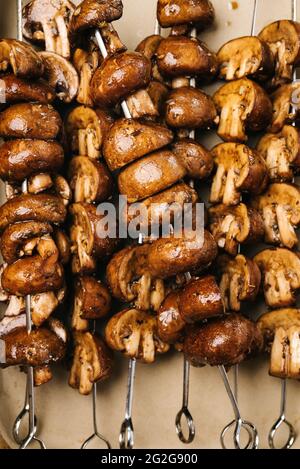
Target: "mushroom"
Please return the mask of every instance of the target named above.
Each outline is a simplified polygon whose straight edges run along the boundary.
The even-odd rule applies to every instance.
[[[174,344],[182,339],[186,323],[181,316],[179,309],[179,305],[180,291],[173,291],[168,294],[162,304],[158,311],[157,322],[157,330],[159,338],[164,342],[170,344]]]
[[[248,207],[244,204],[240,203],[241,204],[232,207],[221,204],[210,208],[209,211],[209,216],[210,230],[219,248],[223,249],[229,254],[236,257],[239,244],[250,244],[257,243],[264,236],[264,224],[259,212],[252,208]]]
[[[70,112],[66,119],[65,127],[70,148],[73,153],[83,156],[89,156],[90,158],[99,159],[101,152],[101,148],[105,137],[113,121],[109,114],[99,109],[94,109],[84,106],[78,106]]]
[[[270,185],[265,193],[252,199],[251,205],[257,209],[260,213],[264,223],[265,233],[265,242],[269,244],[281,245],[291,249],[298,244],[298,238],[296,234],[295,229],[300,226],[300,188],[295,185],[284,183],[275,183]]]
[[[11,70],[15,76],[27,79],[38,79],[43,75],[44,67],[42,60],[32,46],[23,42],[13,39],[0,39],[0,71],[5,73]]]
[[[243,255],[239,254],[233,260],[227,256],[222,256],[219,261],[218,266],[221,271],[220,289],[222,293],[222,298],[224,302],[226,311],[234,311],[239,312],[243,302],[255,300],[258,294],[260,286],[261,278],[260,270],[254,261],[248,258]]]
[[[53,102],[55,98],[55,94],[53,88],[47,84],[42,82],[32,82],[16,76],[12,74],[0,78],[0,90],[1,102],[7,104],[11,104],[21,102],[37,102],[43,104],[48,104]]]
[[[300,340],[300,311],[297,309],[282,309],[265,313],[259,319],[257,324],[263,334],[267,350],[271,349],[269,375],[284,379],[290,378],[299,380],[300,376],[300,362],[299,358]]]
[[[300,259],[297,253],[296,253],[284,248],[276,248],[274,249],[266,249],[257,254],[254,259],[261,271],[263,279],[264,292],[266,304],[272,308],[280,308],[290,306],[294,304],[296,300],[295,294],[300,287]]]
[[[77,102],[84,105],[93,107],[93,104],[90,86],[92,77],[96,70],[100,65],[102,58],[98,48],[93,43],[89,43],[89,46],[87,50],[80,48],[76,48],[75,52],[74,52],[72,61],[75,68],[76,69],[80,79],[77,97]]]
[[[205,179],[209,177],[213,169],[214,164],[212,154],[202,145],[195,140],[186,138],[179,140],[172,145],[172,151],[182,162],[188,173],[189,177],[197,179]]]
[[[107,231],[101,224],[101,220],[106,218],[97,212],[96,206],[85,203],[77,203],[70,206],[70,211],[72,218],[72,224],[70,232],[71,244],[71,251],[73,255],[72,268],[74,273],[86,273],[93,272],[96,267],[96,259],[102,259],[111,256],[118,246],[119,242],[116,233],[113,233],[109,230],[117,228],[109,226]]]
[[[212,183],[210,197],[210,202],[214,204],[219,203],[226,205],[234,205],[239,203],[241,198],[241,194],[245,192],[253,194],[260,194],[265,188],[268,181],[267,168],[265,162],[259,153],[242,144],[230,143],[218,144],[212,151],[212,155],[217,169]]]
[[[112,107],[132,94],[142,88],[144,88],[149,84],[151,77],[151,61],[141,54],[136,52],[123,52],[114,56],[106,58],[94,74],[91,84],[91,92],[94,103],[101,107]]]
[[[107,24],[101,27],[101,35],[106,47],[107,52],[109,56],[115,55],[115,54],[123,52],[127,50],[127,48],[121,40],[117,32],[114,28],[112,24]]]
[[[103,155],[109,167],[112,171],[119,169],[134,161],[171,143],[173,139],[173,133],[164,126],[157,124],[145,122],[141,122],[137,120],[124,118],[118,120],[112,125],[105,138],[103,148]]]
[[[158,337],[157,326],[157,318],[144,311],[129,308],[118,313],[111,318],[108,323],[105,330],[105,338],[108,345],[111,349],[121,352],[132,359],[138,359],[145,363],[154,363],[157,353],[166,353],[169,349],[169,345],[165,343]]]
[[[216,366],[233,366],[242,362],[255,352],[259,351],[262,347],[263,340],[259,329],[256,324],[242,316],[233,313],[223,318],[215,319],[203,325],[196,325],[192,327],[187,331],[184,342],[184,354],[186,359],[190,362],[192,366],[200,367],[205,365]]]
[[[275,75],[272,81],[272,86],[276,87],[284,83],[292,81],[292,75],[294,67],[300,64],[300,24],[289,20],[280,20],[266,26],[259,34],[259,38],[267,43],[273,54],[275,61]]]
[[[65,206],[68,206],[71,201],[72,197],[72,194],[71,189],[67,181],[64,177],[60,175],[56,175],[53,179],[54,190],[56,194],[60,197],[62,201]]]
[[[160,25],[164,28],[188,24],[196,25],[198,29],[202,29],[206,28],[212,24],[215,18],[215,12],[212,3],[208,0],[158,0],[157,14]]]
[[[218,122],[217,112],[215,106],[211,97],[198,89],[186,86],[172,90],[169,94],[165,107],[165,116],[166,122],[170,127],[192,129],[197,128],[205,130],[210,128]]]
[[[154,107],[156,110],[158,116],[162,116],[164,112],[165,101],[166,101],[169,92],[169,88],[163,83],[159,81],[155,80],[151,80],[149,85],[146,90],[149,95]],[[149,115],[147,118],[147,120],[151,120],[150,119]]]
[[[220,115],[220,121],[218,129],[218,134],[224,141],[235,142],[246,142],[248,138],[246,134],[247,131],[256,132],[264,130],[269,124],[272,118],[272,105],[270,99],[265,91],[257,84],[246,78],[233,81],[222,86],[214,95],[213,99],[218,112]]]
[[[299,105],[300,83],[296,81],[290,84],[283,85],[276,91],[271,95],[273,110],[273,115],[272,120],[268,128],[269,132],[274,133],[280,132],[283,128],[285,124],[289,124],[294,122],[298,119],[299,113]]]
[[[17,365],[38,367],[61,361],[64,358],[66,350],[66,343],[52,331],[45,328],[39,328],[34,330],[28,335],[26,328],[23,328],[19,328],[2,337],[0,341],[0,359],[1,367],[18,366]]]
[[[22,138],[50,140],[56,139],[60,133],[62,128],[62,121],[57,111],[50,105],[24,103],[20,104],[16,104],[11,106],[0,113],[0,136],[7,138]]]
[[[30,194],[38,194],[42,192],[46,191],[52,188],[53,186],[53,182],[51,177],[50,174],[46,173],[40,173],[38,174],[33,175],[28,179],[27,186],[27,192]]]
[[[221,47],[217,54],[217,58],[220,66],[220,78],[229,81],[248,77],[261,81],[265,81],[273,75],[274,71],[274,57],[267,43],[261,38],[253,36],[247,36],[231,40]]]
[[[70,257],[70,240],[69,238],[64,231],[60,229],[56,229],[54,233],[54,240],[59,252],[59,257],[60,261],[63,265],[67,265],[69,263]]]
[[[49,366],[40,366],[42,367],[38,367],[34,368],[34,385],[35,387],[39,387],[42,385],[46,384],[50,381],[52,380],[53,376],[51,369]]]
[[[280,132],[276,134],[268,133],[263,136],[259,141],[256,148],[265,161],[268,169],[269,177],[271,181],[292,181],[294,177],[294,172],[299,172],[300,162],[300,134],[298,129],[290,125],[285,125]]]
[[[144,55],[152,62],[152,78],[160,82],[164,81],[158,69],[157,64],[156,52],[163,38],[162,36],[154,34],[147,37],[140,42],[136,48],[136,52],[142,53]]]
[[[74,100],[77,95],[79,87],[79,80],[77,72],[73,65],[68,60],[53,52],[40,52],[39,54],[42,58],[45,70],[44,77],[52,88],[54,89],[58,98],[65,103],[69,103]]]
[[[93,29],[102,28],[105,23],[110,23],[119,19],[123,13],[123,4],[121,0],[83,0],[75,10],[72,16],[69,27],[71,34],[75,35],[89,29]]]
[[[73,362],[69,377],[69,385],[73,388],[79,390],[80,394],[84,395],[88,395],[92,390],[94,383],[101,381],[110,377],[112,373],[113,362],[111,354],[107,348],[101,337],[95,334],[91,334],[90,332],[74,332],[74,341],[75,345]]]
[[[23,9],[23,34],[26,39],[34,43],[45,45],[45,51],[54,52],[68,59],[70,58],[70,44],[68,34],[69,21],[71,16],[74,11],[75,7],[70,0],[31,0]]]
[[[66,215],[66,209],[60,197],[49,194],[30,195],[24,194],[10,200],[0,207],[0,232],[4,230],[9,225],[14,223],[32,220],[33,221],[46,222],[54,224],[61,224],[65,221]]]
[[[75,287],[74,311],[78,309],[78,315],[81,319],[88,320],[94,320],[103,318],[110,312],[111,304],[111,297],[106,287],[101,282],[90,276],[81,276],[76,280]]]
[[[4,143],[0,148],[0,176],[3,181],[15,182],[19,183],[33,174],[44,172],[55,173],[59,171],[62,167],[64,162],[64,152],[62,146],[56,142],[52,141],[38,140],[19,139],[17,140],[10,140]]]
[[[26,315],[24,314],[19,314],[21,315],[13,316],[5,316],[1,319],[0,324],[0,338],[18,329],[27,327],[26,326]],[[1,349],[1,344],[0,346],[0,351]]]
[[[218,64],[216,55],[209,50],[205,43],[196,38],[189,38],[185,36],[169,36],[161,41],[156,51],[158,69],[163,76],[174,78],[186,76],[195,76],[199,80],[208,82],[216,76],[218,69]]]
[[[156,119],[159,115],[158,109],[155,106],[147,90],[148,89],[141,89],[127,97],[126,102],[131,116],[136,119],[141,118]]]

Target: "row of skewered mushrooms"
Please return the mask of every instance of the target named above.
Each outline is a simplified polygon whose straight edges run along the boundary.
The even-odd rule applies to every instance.
[[[195,366],[233,366],[264,350],[271,353],[270,373],[274,376],[299,379],[300,312],[295,306],[300,285],[300,260],[296,230],[300,223],[300,189],[293,181],[300,169],[300,136],[297,128],[299,83],[292,82],[293,70],[300,62],[300,24],[285,19],[267,26],[257,36],[237,38],[227,43],[215,54],[197,37],[189,37],[193,27],[199,32],[213,24],[215,13],[209,0],[158,0],[157,16],[162,28],[171,28],[168,37],[153,35],[142,41],[134,52],[128,51],[111,23],[123,14],[122,0],[84,0],[77,8],[68,0],[31,0],[23,10],[23,33],[26,43],[11,39],[0,39],[0,90],[5,99],[0,112],[0,136],[5,140],[0,149],[0,177],[6,184],[7,201],[0,209],[1,252],[3,257],[0,299],[8,304],[0,325],[0,361],[3,366],[34,366],[35,385],[45,384],[52,378],[51,364],[63,360],[70,365],[69,385],[88,395],[94,383],[110,376],[114,367],[111,349],[148,364],[175,346]],[[210,184],[210,194],[203,245],[192,230],[181,237],[146,239],[142,245],[103,235],[99,230],[103,216],[97,210],[97,204],[107,201],[116,202],[118,193],[127,196],[126,214],[130,223],[132,203],[140,202],[148,216],[139,223],[146,229],[152,222],[151,204],[156,204],[156,220],[168,214],[175,220],[174,204],[180,212],[186,203],[199,204],[201,189]],[[215,129],[223,142],[210,150],[188,136],[193,128],[200,132]],[[255,322],[242,314],[244,306],[258,297],[262,293],[269,311]],[[251,258],[239,252],[239,246],[261,243],[270,245]],[[26,334],[25,296],[30,294],[33,332]],[[198,88],[217,79],[225,81],[212,97]],[[101,34],[109,56],[103,58],[94,39],[96,28]],[[263,131],[255,149],[247,146],[248,136]],[[124,99],[133,118],[122,117],[121,110]],[[104,340],[95,330],[94,321],[105,327]],[[72,305],[70,318],[65,314],[68,304]],[[196,79],[196,87],[191,86],[190,78]]]

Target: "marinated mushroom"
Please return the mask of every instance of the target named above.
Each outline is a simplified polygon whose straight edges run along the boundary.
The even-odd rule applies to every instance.
[[[261,81],[265,81],[273,75],[274,71],[274,57],[267,43],[258,37],[252,36],[247,36],[231,40],[221,47],[217,54],[217,58],[220,66],[220,78],[229,81],[249,77]]]
[[[298,118],[299,114],[299,103],[300,87],[300,83],[296,81],[290,84],[283,85],[271,95],[273,110],[273,116],[268,129],[272,133],[276,133],[281,131],[285,125],[295,122]]]
[[[77,97],[77,102],[84,105],[93,107],[93,104],[90,86],[92,77],[97,68],[99,67],[102,60],[102,57],[99,51],[93,43],[90,43],[87,49],[77,47],[73,55],[72,61],[75,68],[79,76],[79,85]]]
[[[296,301],[296,293],[300,286],[300,259],[297,253],[296,253],[284,248],[277,248],[273,249],[266,249],[257,254],[254,259],[261,271],[263,280],[263,285],[266,304],[272,308],[280,308],[293,305]]]
[[[249,355],[261,349],[263,341],[260,331],[256,324],[242,316],[233,313],[228,316],[212,320],[206,324],[192,327],[186,334],[184,342],[184,353],[185,357],[193,366],[200,367],[205,365],[216,366],[233,366],[240,363],[249,357]]]
[[[93,100],[95,104],[101,107],[110,107],[115,105],[126,98],[131,94],[142,88],[148,87],[151,77],[151,61],[141,54],[136,52],[124,52],[111,57],[107,57],[96,71],[91,82],[91,91]]]
[[[212,151],[212,156],[215,162],[216,167],[216,171],[211,188],[210,198],[210,202],[214,204],[219,203],[226,205],[234,205],[239,203],[241,198],[242,193],[247,192],[253,194],[260,194],[265,188],[268,181],[267,168],[265,162],[259,153],[242,144],[230,143],[224,143],[216,146]]]
[[[70,240],[66,233],[62,230],[57,228],[54,232],[54,240],[58,249],[60,262],[64,265],[68,265],[70,258]]]
[[[264,232],[264,224],[259,212],[252,208],[248,207],[244,204],[240,203],[241,204],[232,207],[221,204],[210,208],[209,211],[209,216],[210,230],[219,248],[223,249],[230,255],[237,256],[238,244],[252,244],[257,242],[263,238]]]
[[[1,103],[10,104],[21,102],[37,102],[43,104],[48,104],[52,102],[55,98],[55,94],[53,88],[49,85],[42,82],[34,82],[20,78],[14,75],[10,74],[0,78],[0,89]]]
[[[123,119],[118,120],[112,125],[105,138],[103,148],[103,155],[109,167],[112,171],[119,169],[139,158],[166,146],[172,142],[173,138],[173,133],[166,127],[158,124],[142,122],[132,119]]]
[[[36,79],[42,77],[44,70],[44,66],[42,60],[32,46],[23,42],[13,39],[0,39],[0,71],[6,73],[12,71],[15,76],[27,79]]]
[[[147,89],[141,89],[127,97],[126,102],[131,116],[135,119],[142,118],[151,120],[155,119],[159,117],[158,109],[157,109],[148,92]]]
[[[226,311],[232,311],[239,312],[243,302],[255,300],[259,291],[261,279],[261,274],[259,269],[255,262],[243,255],[239,254],[233,260],[227,256],[222,256],[219,261],[218,266],[221,271],[221,275],[220,288]]]
[[[300,134],[298,129],[290,125],[285,125],[280,132],[276,134],[268,133],[263,136],[258,143],[256,148],[265,161],[267,166],[269,177],[271,181],[292,181],[294,177],[294,172],[299,172],[300,162]]]
[[[70,18],[75,8],[74,4],[69,0],[31,0],[23,9],[23,34],[26,39],[34,43],[45,45],[45,51],[54,52],[68,59],[70,58],[70,44],[68,30]]]
[[[157,14],[160,25],[164,28],[188,24],[193,24],[199,29],[205,29],[213,23],[215,16],[213,5],[209,0],[158,0]]]
[[[158,337],[157,326],[157,318],[144,311],[129,308],[114,315],[109,321],[105,330],[105,338],[108,345],[111,349],[124,353],[126,356],[140,360],[145,363],[154,363],[157,354],[166,353],[169,349],[169,345],[165,343]]]
[[[188,176],[197,179],[204,179],[210,176],[214,165],[212,156],[210,152],[202,145],[196,141],[191,139],[186,138],[179,140],[172,145],[172,151],[182,162],[188,173]]]
[[[74,308],[78,309],[79,317],[85,320],[94,320],[103,318],[109,313],[111,306],[111,297],[106,287],[101,282],[90,276],[82,276],[77,279],[75,285],[75,299]]]
[[[160,81],[158,82],[163,82],[163,78],[160,73],[157,66],[156,52],[160,44],[163,39],[163,37],[157,34],[149,36],[142,40],[136,48],[136,52],[142,53],[144,55],[152,62],[152,79]]]
[[[53,52],[40,52],[39,54],[42,58],[45,70],[44,75],[45,78],[49,84],[55,91],[58,98],[65,103],[69,103],[74,100],[77,95],[79,87],[79,80],[77,72],[73,65],[67,60],[61,56]]]
[[[192,129],[196,128],[203,129],[208,129],[218,123],[218,118],[216,109],[214,104],[212,98],[199,89],[184,86],[170,92],[165,107],[165,118],[166,122],[170,127],[177,128],[183,128]]]
[[[175,291],[168,294],[162,304],[158,311],[157,322],[157,329],[158,335],[163,342],[170,344],[174,344],[179,341],[182,337],[184,329],[185,329],[186,323],[182,318],[179,309],[180,291]]]
[[[75,347],[72,367],[70,372],[69,381],[69,385],[73,388],[79,390],[80,394],[84,395],[88,395],[92,390],[94,383],[101,381],[110,377],[112,373],[113,362],[111,354],[107,348],[102,338],[89,332],[75,332],[74,337]]]
[[[99,109],[94,109],[84,106],[78,106],[70,112],[66,119],[65,128],[69,145],[73,153],[83,156],[88,156],[91,158],[98,159],[101,154],[101,148],[105,137],[113,121],[109,114]]]
[[[62,127],[62,121],[57,111],[50,105],[24,103],[20,104],[16,104],[11,106],[0,113],[0,136],[7,138],[24,138],[50,140],[56,139],[60,134]]]
[[[75,202],[98,203],[109,199],[112,195],[114,184],[112,177],[106,167],[101,163],[95,160],[85,156],[79,156],[72,159],[69,168],[69,176],[70,186],[73,192]]]
[[[34,174],[42,172],[55,173],[60,170],[64,162],[64,152],[62,146],[56,142],[52,141],[21,139],[16,140],[10,140],[4,143],[0,147],[0,176],[2,180],[12,182],[20,182]]]
[[[222,86],[214,95],[213,99],[218,112],[220,115],[220,121],[218,129],[218,134],[224,141],[235,142],[246,142],[248,138],[246,134],[247,131],[256,132],[264,130],[269,124],[272,118],[272,105],[270,99],[265,91],[257,84],[246,78],[233,81]]]
[[[280,20],[266,26],[259,34],[259,38],[266,42],[270,48],[275,59],[275,75],[272,81],[272,86],[277,86],[283,83],[291,81],[294,67],[300,64],[300,24],[293,21],[287,20]]]
[[[119,19],[123,13],[123,5],[121,0],[83,0],[75,10],[72,16],[69,28],[72,35],[77,34],[88,29],[102,28],[104,23],[110,23]]]

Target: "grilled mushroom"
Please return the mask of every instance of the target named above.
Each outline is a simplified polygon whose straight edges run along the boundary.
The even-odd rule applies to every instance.
[[[293,67],[299,65],[300,61],[300,24],[289,20],[279,20],[267,26],[260,32],[259,37],[269,45],[275,59],[275,76],[272,81],[272,86],[277,86],[292,80]]]
[[[53,88],[44,83],[40,82],[33,82],[18,77],[12,74],[0,78],[0,89],[1,103],[9,104],[13,103],[24,102],[38,102],[42,104],[48,104],[54,101],[55,95]]]
[[[171,27],[180,25],[191,24],[196,25],[200,29],[206,28],[212,24],[215,17],[214,8],[209,0],[159,0],[158,2],[157,13],[159,22],[162,27]]]
[[[173,344],[179,341],[182,337],[183,333],[186,323],[182,318],[179,309],[179,303],[180,295],[179,291],[175,291],[168,294],[161,306],[158,312],[157,321],[157,329],[158,335],[162,341],[169,344]]]
[[[275,134],[265,134],[258,143],[256,149],[264,159],[266,163],[270,180],[273,181],[292,181],[294,177],[294,172],[299,172],[300,162],[300,134],[298,129],[293,126],[285,125],[279,133]]]
[[[152,62],[152,78],[159,81],[159,82],[163,82],[163,78],[160,73],[157,66],[157,62],[156,53],[159,46],[164,37],[155,34],[149,36],[142,40],[136,48],[136,52],[142,53],[144,55]]]
[[[96,159],[100,158],[100,151],[105,137],[112,123],[112,119],[110,115],[104,111],[83,106],[78,106],[70,112],[66,119],[65,127],[68,140],[72,153]]]
[[[250,77],[259,81],[265,81],[273,75],[275,65],[274,64],[274,57],[269,47],[266,42],[259,38],[254,36],[247,36],[231,40],[221,47],[217,54],[218,61],[220,66],[220,77],[228,81],[248,77]]]
[[[259,291],[261,276],[259,268],[254,261],[242,255],[239,255],[232,259],[227,256],[222,256],[219,261],[218,266],[220,267],[222,275],[220,285],[223,300],[227,311],[234,311],[239,312],[241,309],[241,304],[246,301],[250,301],[255,300]]]
[[[105,330],[105,338],[108,345],[111,349],[122,352],[128,357],[138,359],[145,363],[154,363],[157,353],[166,353],[169,349],[169,345],[165,343],[158,337],[157,328],[157,318],[143,311],[130,308],[120,312],[112,317],[108,323]]]
[[[244,191],[253,194],[260,194],[265,188],[268,180],[266,164],[262,158],[257,152],[242,144],[228,143],[224,143],[216,146],[212,151],[212,156],[214,159],[217,169],[211,189],[210,198],[211,203],[222,203],[226,205],[234,205],[240,202],[241,195]]]
[[[77,97],[77,102],[84,105],[89,106],[93,106],[90,86],[92,77],[96,70],[100,65],[102,57],[99,51],[96,47],[94,43],[89,43],[87,50],[82,48],[76,48],[75,52],[74,52],[72,61],[75,68],[79,76],[80,80]]]
[[[276,91],[271,95],[273,110],[273,115],[272,120],[268,129],[271,133],[275,133],[280,132],[283,128],[285,124],[289,124],[294,122],[298,119],[299,115],[299,105],[300,83],[296,81],[290,84],[283,85]]]
[[[110,198],[113,191],[113,180],[107,168],[101,163],[88,157],[83,156],[79,156],[72,159],[70,164],[69,173],[70,186],[73,192],[75,202],[99,203]]]
[[[110,23],[119,19],[123,13],[123,5],[121,0],[110,0],[109,2],[106,0],[83,0],[73,13],[70,24],[70,32],[73,34],[77,34],[89,29],[101,28],[106,23]]]
[[[300,188],[295,185],[283,183],[275,183],[269,186],[265,193],[252,199],[252,206],[257,209],[260,213],[264,222],[265,234],[265,242],[269,244],[282,245],[291,249],[298,244],[298,239],[294,229],[300,226]]]
[[[74,4],[69,0],[31,0],[23,9],[23,33],[25,38],[34,43],[40,44],[44,44],[46,51],[54,52],[68,59],[70,58],[70,43],[68,35],[68,30],[70,18],[75,8]]]
[[[298,254],[287,249],[283,248],[276,248],[274,249],[266,249],[257,254],[254,259],[262,272],[264,292],[266,304],[272,308],[280,308],[293,305],[296,300],[295,294],[300,287],[300,260]]]
[[[79,390],[80,394],[84,395],[88,395],[92,390],[94,383],[101,381],[110,377],[112,373],[113,362],[111,354],[107,348],[101,337],[98,336],[89,332],[75,332],[74,335],[75,346],[73,362],[69,378],[69,385],[73,388]]]
[[[50,85],[55,91],[58,98],[65,103],[69,103],[74,100],[78,92],[79,86],[79,80],[77,72],[73,65],[70,62],[54,52],[40,52],[44,65],[45,70],[44,77]]]
[[[237,255],[238,244],[250,244],[258,242],[264,236],[264,226],[263,221],[260,215],[255,209],[247,207],[246,205],[241,203],[241,204],[232,207],[221,204],[210,208],[209,210],[210,230],[218,246],[223,249],[229,254],[234,256]]]
[[[243,142],[247,141],[246,131],[256,132],[264,130],[269,124],[272,118],[272,105],[268,96],[264,90],[257,84],[246,78],[233,81],[222,86],[215,94],[213,98],[216,107],[220,115],[220,121],[218,130],[218,134],[224,141],[237,142]]]
[[[106,287],[101,282],[90,276],[83,276],[76,279],[75,290],[75,301],[74,308],[78,309],[79,317],[86,320],[92,320],[104,318],[109,313],[111,305],[111,297]]]
[[[51,105],[35,104],[24,103],[11,106],[0,113],[0,136],[8,138],[27,138],[48,140],[52,140],[57,138],[61,131],[62,125],[61,119],[58,113]]]
[[[15,76],[27,79],[31,78],[33,79],[40,78],[43,74],[44,70],[44,66],[42,61],[38,54],[34,49],[34,48],[24,42],[13,39],[0,39],[0,71],[3,72],[12,71]]]

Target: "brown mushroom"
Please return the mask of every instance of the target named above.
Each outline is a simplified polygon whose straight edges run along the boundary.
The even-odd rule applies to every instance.
[[[63,265],[67,265],[69,263],[70,257],[70,240],[69,238],[64,231],[60,229],[56,229],[54,233],[54,239],[59,252],[59,257],[60,261]]]
[[[179,303],[180,295],[179,291],[175,291],[168,294],[162,304],[158,311],[157,322],[157,330],[159,338],[164,342],[169,344],[173,344],[179,341],[182,337],[186,322],[183,320],[179,311]]]
[[[103,318],[109,313],[111,306],[111,297],[106,287],[99,281],[92,277],[86,276],[82,276],[77,279],[75,286],[75,304],[77,302],[76,307],[79,308],[81,319],[94,320]]]
[[[126,102],[131,116],[135,119],[141,118],[146,119],[152,120],[158,118],[159,115],[158,110],[155,106],[147,90],[148,89],[141,89],[127,97]]]
[[[60,133],[62,128],[62,121],[57,111],[50,105],[24,103],[22,104],[15,104],[0,113],[0,136],[8,138],[27,138],[49,140],[56,139]]]
[[[240,315],[233,313],[226,317],[213,320],[206,324],[192,327],[186,334],[184,344],[184,353],[185,357],[193,366],[200,367],[205,365],[216,366],[233,366],[240,363],[249,357],[249,355],[261,349],[262,345],[262,336],[256,324]]]
[[[294,177],[294,172],[299,172],[300,162],[300,133],[298,129],[290,125],[285,125],[280,132],[276,134],[268,133],[263,136],[258,143],[256,148],[265,161],[268,171],[269,177],[271,181],[292,181]]]
[[[91,334],[90,332],[75,332],[74,335],[75,346],[73,362],[69,378],[69,385],[73,388],[79,390],[80,394],[84,395],[88,395],[92,390],[94,383],[104,380],[110,377],[112,373],[113,363],[112,356],[101,337],[95,334]]]
[[[234,205],[239,203],[241,198],[241,194],[245,192],[252,194],[260,194],[265,188],[268,181],[267,168],[263,159],[260,154],[243,144],[229,143],[224,143],[216,146],[212,151],[212,156],[215,162],[217,168],[211,188],[210,199],[211,204],[222,203],[225,205]]]
[[[77,102],[84,105],[89,106],[93,106],[93,101],[92,101],[90,85],[91,83],[92,77],[96,70],[100,65],[102,57],[99,51],[93,43],[89,43],[89,48],[86,50],[82,48],[76,48],[75,52],[74,52],[72,61],[75,68],[76,69],[80,79],[77,97]]]
[[[66,119],[65,125],[68,142],[73,153],[83,156],[89,156],[90,158],[99,159],[101,152],[101,148],[105,137],[113,121],[109,114],[99,109],[94,109],[84,106],[78,106],[70,112]]]
[[[119,119],[111,127],[106,136],[103,147],[103,155],[109,167],[112,171],[117,170],[143,156],[157,150],[171,143],[173,139],[173,133],[164,126],[156,124],[148,123],[130,119]]]
[[[200,90],[190,87],[181,87],[170,92],[165,107],[165,115],[166,123],[171,127],[192,129],[196,128],[203,129],[208,129],[218,122],[217,113],[212,98]]]
[[[206,28],[213,23],[215,16],[213,5],[209,0],[159,0],[158,2],[157,11],[158,19],[161,26],[165,28],[185,24],[192,24],[196,26],[200,29]]]
[[[159,46],[163,38],[162,36],[155,34],[147,37],[140,42],[136,48],[136,52],[142,53],[144,55],[152,62],[152,78],[161,82],[164,80],[160,73],[157,66],[156,53]]]
[[[241,203],[240,205],[230,207],[222,204],[209,208],[209,216],[210,230],[219,248],[223,249],[229,254],[234,256],[237,255],[238,245],[241,244],[251,244],[256,243],[261,240],[264,234],[264,226],[263,221],[259,213],[255,209],[247,207],[246,205]]]
[[[265,193],[252,199],[252,206],[257,209],[260,213],[264,223],[265,233],[265,243],[270,244],[281,245],[291,249],[298,244],[298,238],[295,229],[300,226],[300,188],[295,185],[283,183],[275,183],[270,185]]]
[[[48,104],[52,102],[55,98],[55,94],[53,88],[47,84],[40,82],[32,82],[28,80],[22,79],[14,75],[10,74],[0,78],[0,89],[1,103],[9,104],[13,103],[24,102],[37,102],[43,104]]]
[[[53,379],[53,375],[50,367],[46,365],[47,366],[42,366],[34,368],[34,385],[35,387],[39,387],[42,385],[46,384]]]
[[[117,32],[114,28],[112,24],[105,24],[107,25],[102,25],[101,30],[101,35],[105,45],[108,55],[110,56],[123,52],[127,50],[127,48],[123,42],[121,40]]]
[[[294,67],[300,64],[300,24],[289,20],[280,20],[266,26],[259,34],[259,38],[267,43],[271,50],[275,59],[275,75],[272,81],[272,86],[277,86],[292,80],[292,75]]]
[[[94,103],[102,107],[110,107],[115,105],[126,98],[131,94],[142,88],[144,88],[149,84],[151,77],[151,61],[141,54],[136,52],[124,52],[111,57],[106,58],[94,74],[91,84],[91,92]]]
[[[144,311],[129,308],[114,315],[107,324],[105,331],[105,338],[108,345],[111,349],[124,353],[126,356],[140,360],[145,363],[154,363],[157,353],[161,354],[166,353],[169,349],[169,345],[165,343],[158,337],[157,326],[157,318]]]
[[[247,131],[256,132],[264,130],[269,124],[272,118],[272,104],[266,92],[257,84],[246,78],[233,81],[222,86],[214,95],[213,99],[218,112],[220,115],[220,121],[218,129],[218,134],[224,141],[235,142],[246,142],[248,138],[246,134]]]
[[[265,81],[274,74],[274,57],[267,43],[258,37],[252,36],[246,36],[231,40],[221,47],[217,54],[217,58],[220,66],[220,77],[228,81],[249,77],[261,81]]]
[[[164,112],[164,106],[169,92],[169,88],[163,83],[159,81],[156,79],[157,80],[152,80],[147,88],[147,92],[149,95],[156,111],[158,116],[162,116]],[[149,116],[147,120],[150,120]]]
[[[34,43],[45,45],[45,51],[54,52],[68,59],[70,58],[70,43],[68,35],[68,29],[70,18],[75,8],[74,4],[69,0],[31,0],[23,9],[23,34],[25,38]]]
[[[290,84],[283,85],[276,91],[271,95],[273,110],[273,115],[272,120],[268,129],[270,133],[275,133],[280,132],[283,128],[285,124],[289,124],[294,122],[298,119],[299,113],[299,105],[300,83],[296,81]]]
[[[182,139],[175,142],[172,146],[172,150],[175,155],[181,160],[184,166],[187,170],[189,177],[197,179],[204,179],[210,176],[213,169],[213,159],[211,153],[202,145],[194,140],[190,139]]]
[[[73,192],[75,202],[99,203],[110,198],[112,195],[114,183],[110,174],[106,167],[101,163],[88,157],[83,156],[79,156],[72,159],[69,168],[69,174],[70,186]]]
[[[71,34],[77,34],[88,29],[92,29],[101,28],[104,23],[110,23],[119,19],[123,13],[123,5],[121,0],[83,0],[75,10],[72,16],[70,24],[70,30]]]
[[[38,140],[11,140],[4,143],[0,148],[0,176],[2,180],[13,182],[21,182],[25,179],[36,173],[45,172],[55,173],[62,168],[64,160],[64,152],[62,146],[56,142],[52,141]]]
[[[29,44],[13,39],[0,39],[0,71],[5,72],[12,71],[15,76],[27,79],[36,79],[42,77],[44,70],[44,66],[42,61],[37,52]]]
[[[42,58],[45,70],[44,75],[45,78],[49,84],[55,91],[58,98],[65,103],[69,103],[74,100],[78,92],[79,86],[79,80],[77,72],[73,65],[68,60],[53,52],[40,52],[39,54]]]
[[[266,304],[272,308],[280,308],[293,305],[296,301],[296,293],[300,286],[300,259],[297,253],[296,253],[284,248],[277,248],[273,249],[266,249],[257,254],[254,259],[261,271],[263,279],[263,285]]]
[[[222,293],[222,297],[227,311],[234,311],[239,312],[241,309],[241,304],[246,301],[250,301],[255,300],[258,294],[260,286],[261,278],[260,270],[254,261],[240,254],[233,259],[232,259],[227,256],[222,256],[219,261],[218,266],[221,270],[221,274],[220,289]]]

